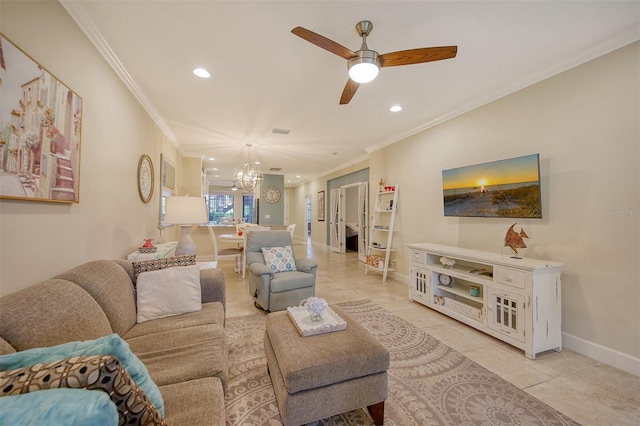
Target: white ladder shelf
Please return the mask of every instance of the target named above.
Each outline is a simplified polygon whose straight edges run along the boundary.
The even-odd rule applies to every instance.
[[[367,249],[367,253],[365,265],[365,275],[371,270],[383,273],[383,282],[385,281],[389,272],[395,271],[395,268],[390,268],[391,258],[391,254],[396,250],[392,247],[393,241],[393,234],[395,230],[395,217],[397,210],[398,193],[399,189],[398,185],[392,186],[387,185],[386,188],[390,188],[393,190],[384,190],[377,192],[375,199],[375,204]]]

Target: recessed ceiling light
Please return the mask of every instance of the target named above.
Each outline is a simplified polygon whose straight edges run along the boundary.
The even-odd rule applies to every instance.
[[[393,106],[389,109],[391,112],[400,112],[402,109],[402,107],[398,105],[395,105]]]
[[[209,157],[208,160],[213,161],[215,161],[215,158],[211,157]]]
[[[260,165],[261,164],[260,161],[254,161],[255,166],[256,165]]]
[[[214,167],[209,170],[218,171],[218,168]]]
[[[296,178],[300,178],[302,176],[300,175],[296,175]]]
[[[201,78],[208,78],[212,75],[206,69],[200,68],[195,68],[193,71],[193,73],[197,76]]]

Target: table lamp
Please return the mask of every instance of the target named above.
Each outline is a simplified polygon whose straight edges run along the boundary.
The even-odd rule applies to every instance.
[[[182,230],[182,236],[176,248],[175,252],[176,256],[194,254],[196,253],[196,246],[191,236],[191,231],[196,225],[208,222],[205,199],[201,197],[177,196],[173,196],[166,199],[165,219],[165,224],[175,224],[181,226]]]

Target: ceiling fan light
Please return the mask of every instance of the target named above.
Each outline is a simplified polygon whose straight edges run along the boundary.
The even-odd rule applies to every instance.
[[[361,84],[367,83],[373,81],[379,73],[380,63],[377,52],[370,50],[361,50],[357,52],[358,56],[351,58],[348,62],[349,76],[354,81]]]
[[[379,72],[379,68],[375,64],[367,63],[358,63],[353,65],[349,69],[349,75],[352,80],[358,83],[362,84],[370,82],[374,80],[377,76]]]

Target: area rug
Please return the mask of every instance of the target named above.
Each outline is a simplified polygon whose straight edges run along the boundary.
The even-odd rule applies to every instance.
[[[405,426],[416,425],[579,425],[577,423],[407,322],[368,300],[338,304],[372,333],[390,352],[390,368],[388,372],[388,398],[385,404],[385,425]],[[228,319],[226,325],[229,348],[230,374],[225,401],[227,425],[282,425],[270,378],[267,372],[263,346],[266,315],[252,315]],[[364,425],[374,424],[364,408],[315,422],[313,426]]]

